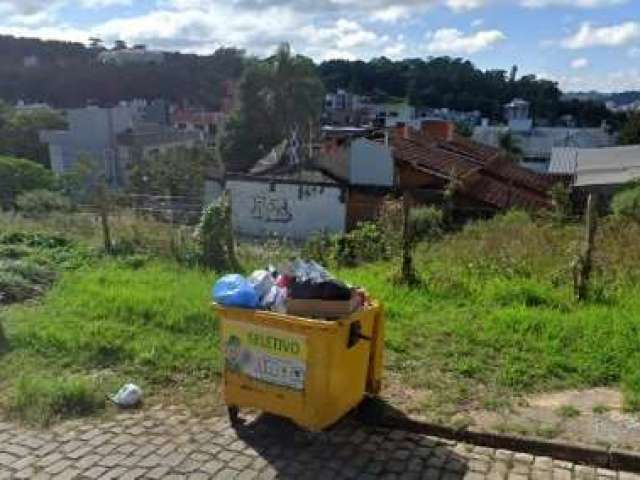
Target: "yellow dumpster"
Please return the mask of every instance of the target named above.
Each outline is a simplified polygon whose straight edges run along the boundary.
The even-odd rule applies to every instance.
[[[253,408],[290,419],[300,426],[311,431],[320,431],[335,423],[364,399],[366,394],[379,394],[381,387],[383,348],[383,309],[377,304],[370,305],[345,318],[334,321],[309,319],[265,311],[230,308],[213,304],[220,320],[221,343],[225,361],[223,379],[224,397],[232,422],[237,421],[239,408]]]

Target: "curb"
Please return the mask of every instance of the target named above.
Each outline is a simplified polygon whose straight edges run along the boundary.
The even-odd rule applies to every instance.
[[[640,453],[611,448],[605,448],[575,443],[570,443],[504,434],[492,433],[470,429],[463,429],[459,430],[449,427],[423,422],[409,418],[385,417],[379,425],[386,428],[397,429],[419,434],[438,437],[453,441],[464,442],[480,446],[497,449],[502,449],[549,457],[560,460],[601,468],[625,471],[635,473],[640,473]]]

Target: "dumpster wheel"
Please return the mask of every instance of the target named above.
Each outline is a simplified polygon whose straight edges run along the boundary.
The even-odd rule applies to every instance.
[[[228,414],[230,422],[233,425],[237,425],[241,423],[242,423],[240,418],[239,415],[239,407],[235,406],[228,406],[227,409]]]

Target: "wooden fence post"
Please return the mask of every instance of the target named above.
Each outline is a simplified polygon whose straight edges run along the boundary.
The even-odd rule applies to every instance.
[[[109,221],[109,211],[108,198],[105,185],[100,181],[96,188],[97,194],[98,209],[101,220],[103,235],[104,250],[108,253],[112,253],[112,245]]]
[[[589,194],[587,202],[587,207],[585,215],[585,238],[582,250],[574,263],[574,296],[579,301],[584,301],[588,299],[589,282],[592,270],[592,257],[593,253],[595,236],[597,229],[597,195]]]
[[[402,244],[402,255],[401,278],[404,283],[411,284],[415,282],[415,273],[413,263],[413,243],[414,241],[410,217],[411,207],[411,195],[409,191],[405,190],[403,193],[403,221]]]

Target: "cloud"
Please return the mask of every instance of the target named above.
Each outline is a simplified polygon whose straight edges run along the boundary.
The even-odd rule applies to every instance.
[[[604,73],[600,72],[588,75],[578,74],[556,76],[545,72],[544,77],[558,82],[561,89],[568,92],[596,90],[602,92],[619,92],[633,90],[640,90],[640,69],[636,68],[630,68]]]
[[[565,7],[575,7],[589,9],[608,7],[627,3],[630,0],[522,0],[521,5],[530,8],[539,8],[556,6]]]
[[[589,22],[582,23],[578,31],[563,40],[562,44],[564,48],[575,50],[591,47],[605,46],[609,47],[624,46],[640,38],[640,22],[629,21],[620,24],[598,27]]]
[[[405,20],[411,16],[411,12],[409,8],[405,6],[399,5],[392,5],[383,9],[374,11],[371,17],[374,21],[377,21],[391,23],[395,23],[401,20]]]
[[[394,42],[385,47],[383,51],[383,55],[389,58],[396,59],[402,58],[407,52],[408,48],[405,39],[404,35],[400,34],[396,38]]]
[[[52,3],[60,3],[49,0],[0,0],[0,6],[3,11],[13,12],[18,15],[30,15],[38,13],[50,7]]]
[[[427,51],[432,54],[463,54],[467,55],[476,53],[491,48],[496,44],[506,40],[506,35],[502,32],[498,30],[490,30],[480,31],[466,35],[458,29],[446,28],[432,32],[427,35],[428,38]]]
[[[446,0],[446,5],[451,9],[458,12],[462,11],[466,11],[480,8],[485,6],[489,2],[486,0]]]
[[[589,66],[589,62],[587,58],[577,58],[573,60],[572,60],[570,64],[571,68],[574,69],[581,69],[585,68]]]
[[[133,0],[79,0],[82,7],[90,9],[98,9],[111,6],[118,5],[131,5],[133,2]]]
[[[330,45],[340,50],[350,49],[363,46],[374,43],[378,39],[378,35],[372,31],[365,29],[357,22],[344,19],[340,19],[333,25],[320,28],[313,26],[309,26],[303,27],[299,34],[309,42],[315,45]]]

